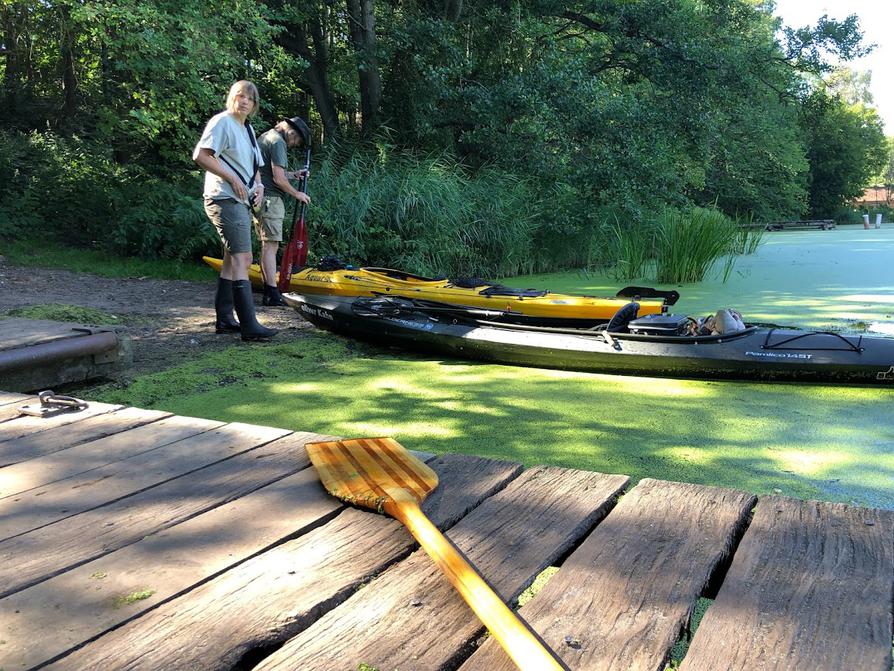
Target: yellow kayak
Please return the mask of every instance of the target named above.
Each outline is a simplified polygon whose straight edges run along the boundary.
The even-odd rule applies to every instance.
[[[343,267],[330,270],[308,267],[292,274],[289,291],[305,295],[368,296],[389,295],[466,307],[504,312],[522,322],[548,324],[553,321],[590,323],[607,321],[636,294],[640,307],[638,315],[660,314],[679,297],[675,292],[663,292],[650,289],[629,287],[616,297],[602,297],[562,294],[530,289],[518,289],[472,280],[431,279],[392,269],[368,267],[353,268]],[[249,278],[256,288],[262,288],[262,277],[257,264],[250,267]],[[219,271],[223,262],[219,258],[202,257],[208,265]],[[649,297],[651,292],[659,297]],[[634,289],[643,289],[638,294]]]

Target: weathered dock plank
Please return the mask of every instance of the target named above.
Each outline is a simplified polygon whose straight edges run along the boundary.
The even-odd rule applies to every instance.
[[[329,437],[306,433],[293,434],[101,507],[77,515],[5,541],[0,542],[0,597],[6,596],[86,562],[105,555],[135,542],[147,535],[165,529],[241,496],[306,467],[307,460],[296,462],[294,448],[313,440],[325,440]]]
[[[157,411],[133,411],[133,421],[150,421],[102,438],[33,458],[0,469],[0,499],[86,472],[202,433],[223,426],[224,422],[188,417],[173,416]],[[39,454],[43,451],[39,442],[29,447],[31,453]],[[109,415],[114,415],[132,409],[126,409]],[[66,431],[64,426],[58,431]]]
[[[92,640],[113,627],[129,620],[285,539],[320,525],[336,514],[342,504],[325,492],[314,469],[308,468],[159,533],[148,536],[134,544],[0,600],[0,631],[4,632],[5,645],[0,645],[0,668],[29,668],[56,659],[86,641]],[[308,465],[302,442],[291,441],[295,463]],[[37,630],[43,634],[35,639],[31,634]]]
[[[534,599],[519,611],[571,669],[630,670],[659,670],[688,621],[696,602],[718,564],[727,557],[756,499],[753,495],[732,490],[644,479],[617,505]],[[494,641],[489,640],[460,667],[463,671],[515,669],[512,661]]]
[[[17,403],[18,404],[23,404],[33,397],[25,394],[14,393],[12,392],[0,391],[0,406]]]
[[[708,608],[681,666],[681,670],[818,671],[856,669],[863,671],[890,671],[892,667],[892,593],[894,589],[894,512],[777,497],[762,498],[714,603]]]
[[[356,668],[362,662],[379,669],[413,669],[417,671],[447,668],[483,629],[480,621],[422,549],[379,576],[369,589],[362,590],[292,639],[257,666],[257,671],[300,668],[304,671],[330,671],[337,668]],[[584,536],[607,512],[629,481],[625,476],[542,467],[526,471],[509,486],[474,510],[447,535],[506,601],[512,600],[543,570]]]
[[[48,417],[38,417],[21,414],[18,409],[18,404],[0,406],[0,443],[32,435],[62,426],[70,425],[88,418],[121,409],[124,406],[94,402],[86,409],[75,412],[66,412]],[[0,464],[4,465],[9,462],[0,459]]]
[[[41,527],[124,497],[245,451],[250,450],[287,434],[288,430],[238,423],[231,423],[129,458],[7,498],[0,499],[0,539],[6,539]]]
[[[230,669],[255,648],[284,641],[348,597],[354,590],[393,562],[407,555],[415,545],[411,536],[397,521],[368,511],[347,509],[331,522],[303,536],[272,549],[228,571],[184,595],[107,634],[48,667],[53,669],[154,670],[161,668]],[[433,522],[442,528],[451,526],[471,508],[503,486],[520,472],[520,465],[449,454],[430,463],[441,483],[423,504],[423,509]]]
[[[171,413],[133,408],[123,408],[115,411],[94,416],[75,423],[0,443],[0,465],[10,465],[33,459],[115,434],[171,416]],[[2,487],[0,487],[0,497],[4,496]]]

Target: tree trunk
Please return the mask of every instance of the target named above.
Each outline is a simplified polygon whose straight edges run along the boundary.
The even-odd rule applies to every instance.
[[[18,48],[18,33],[12,5],[3,4],[0,8],[0,18],[2,18],[4,52],[5,64],[3,84],[4,116],[15,117],[18,107],[19,69]]]
[[[323,23],[324,18],[323,14],[319,14],[308,21],[311,43],[308,42],[308,25],[287,25],[285,31],[276,38],[278,43],[288,52],[301,56],[309,64],[304,73],[305,80],[301,84],[309,90],[322,121],[324,138],[333,138],[339,135],[338,115],[328,75],[329,57],[327,38]],[[320,12],[326,12],[325,7]]]
[[[68,122],[74,118],[77,104],[77,82],[74,53],[74,39],[70,22],[70,17],[68,9],[64,8],[61,13],[60,38],[61,57],[63,88],[63,99],[62,122]]]
[[[446,19],[452,22],[458,21],[462,10],[463,0],[444,0],[444,15]]]
[[[362,135],[369,138],[379,126],[379,109],[381,97],[381,82],[376,47],[375,21],[373,7],[373,0],[347,0],[351,38],[357,58],[357,62],[361,105]]]
[[[322,16],[311,25],[312,41],[316,58],[311,62],[307,73],[316,105],[324,126],[324,135],[328,137],[337,137],[339,133],[338,115],[334,100],[328,75],[329,55],[327,37],[323,29]]]

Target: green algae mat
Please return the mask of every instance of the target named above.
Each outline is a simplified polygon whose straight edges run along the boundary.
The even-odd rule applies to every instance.
[[[728,486],[758,493],[773,493],[894,509],[894,424],[889,419],[894,389],[796,384],[698,381],[602,375],[470,363],[365,346],[322,332],[301,342],[263,347],[237,347],[158,374],[137,379],[125,389],[107,388],[100,400],[168,410],[180,414],[285,427],[343,436],[380,435],[396,437],[406,448],[441,453],[458,451],[533,465],[543,463],[633,476]],[[714,280],[676,287],[683,296],[673,311],[702,315],[727,306],[739,308],[748,319],[820,328],[884,332],[894,324],[894,229],[868,230],[858,229],[768,233],[757,254],[739,259],[726,285]],[[606,278],[567,273],[559,275],[515,278],[509,284],[600,294],[612,293],[617,284]]]
[[[695,284],[659,285],[645,277],[625,283],[655,286],[680,291],[681,298],[671,311],[695,315],[709,314],[722,307],[736,307],[750,322],[765,322],[809,328],[864,329],[872,324],[879,327],[869,329],[894,334],[894,224],[886,224],[887,228],[866,230],[851,226],[828,230],[766,232],[757,253],[738,257],[727,282],[723,284],[717,276]],[[605,276],[574,272],[557,274],[529,276],[505,280],[507,284],[599,295],[613,294],[621,284]]]

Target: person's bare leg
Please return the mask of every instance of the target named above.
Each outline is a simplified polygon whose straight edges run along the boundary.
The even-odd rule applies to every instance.
[[[265,284],[273,287],[276,283],[276,259],[279,243],[274,241],[270,242],[266,241],[262,243],[261,262],[261,269]]]

